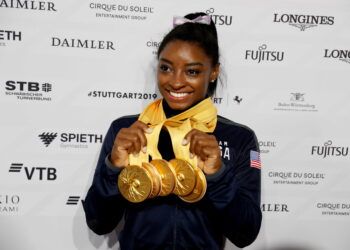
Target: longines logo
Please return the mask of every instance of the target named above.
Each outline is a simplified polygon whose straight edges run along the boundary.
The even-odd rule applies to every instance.
[[[223,25],[230,26],[232,23],[232,16],[224,15],[220,14],[216,14],[214,8],[210,8],[205,11],[206,13],[206,14],[210,15],[212,19],[216,26],[217,25]]]
[[[77,205],[79,201],[80,197],[81,196],[69,196],[67,200],[66,205]]]
[[[306,98],[305,97],[305,93],[295,92],[289,94],[292,96],[290,96],[289,101],[283,102],[285,101],[278,102],[276,106],[273,110],[278,111],[307,112],[316,112],[318,111],[316,105],[305,102]]]
[[[272,181],[272,184],[283,185],[299,185],[316,186],[320,184],[325,180],[326,176],[324,173],[316,172],[304,172],[284,171],[268,171],[267,174],[268,179]]]
[[[273,203],[264,203],[262,204],[261,205],[261,210],[264,212],[283,212],[287,213],[290,212],[287,204]]]
[[[309,15],[289,14],[282,14],[274,13],[274,17],[273,22],[278,23],[287,23],[292,26],[297,28],[301,30],[299,31],[304,31],[309,28],[318,26],[319,25],[333,25],[334,23],[334,17],[332,16],[321,16]]]
[[[71,38],[66,38],[52,37],[51,40],[51,46],[54,47],[75,48],[91,49],[104,50],[115,50],[115,43],[112,41],[95,40]]]
[[[9,173],[12,174],[20,174],[25,176],[27,180],[32,181],[30,180],[47,181],[55,181],[57,178],[57,170],[56,168],[48,167],[30,167],[26,166],[25,167],[23,163],[12,163],[9,169]]]
[[[326,58],[330,58],[339,59],[339,60],[350,64],[350,50],[344,50],[332,49],[334,50],[325,49],[324,57]]]
[[[277,147],[277,142],[275,141],[259,141],[260,154],[261,153],[269,153],[272,149]]]
[[[20,0],[0,0],[0,8],[6,8],[25,9],[29,10],[46,11],[51,11],[56,12],[55,6],[53,2],[42,1],[38,1]]]
[[[317,202],[316,205],[317,210],[321,210],[322,217],[323,216],[350,216],[350,205],[349,203],[341,202]]]
[[[332,140],[328,140],[322,145],[324,146],[312,146],[311,149],[311,155],[315,155],[320,156],[323,158],[334,156],[335,157],[344,157],[348,156],[349,152],[349,147],[339,146],[334,146]]]
[[[149,100],[153,100],[157,98],[157,94],[155,93],[150,93],[130,92],[125,92],[105,91],[99,91],[93,90],[95,91],[91,91],[88,93],[88,97],[99,98],[106,98],[125,99],[132,99]]]
[[[102,134],[80,133],[61,133],[59,135],[60,147],[63,148],[87,148],[90,146],[88,145],[97,144],[101,144],[103,141],[103,136]],[[57,132],[44,132],[38,135],[38,136],[42,142],[45,147],[47,147],[54,141],[58,134]]]
[[[18,101],[19,100],[40,101],[50,101],[52,100],[50,95],[51,94],[47,93],[52,91],[52,84],[48,83],[42,83],[31,81],[19,81],[9,80],[5,82],[5,93],[6,95],[16,97]]]
[[[14,42],[21,41],[22,41],[22,33],[21,31],[5,30],[0,30],[0,46],[6,46],[6,42],[11,42],[16,41]]]
[[[12,213],[16,213],[19,211],[20,197],[19,195],[13,194],[0,194],[0,214],[4,213],[5,214]]]
[[[284,60],[284,51],[281,51],[267,50],[267,46],[266,44],[262,44],[262,45],[258,47],[258,50],[246,50],[245,53],[245,60],[252,60],[258,63],[265,61],[275,62],[279,62]]]
[[[88,4],[91,10],[97,11],[95,13],[95,17],[100,18],[108,18],[126,20],[130,20],[143,21],[147,19],[150,15],[154,14],[155,10],[155,8],[151,6],[130,5],[118,4],[104,4],[92,2]]]

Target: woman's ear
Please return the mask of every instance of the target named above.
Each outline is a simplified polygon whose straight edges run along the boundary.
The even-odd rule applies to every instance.
[[[217,63],[213,68],[210,75],[210,82],[214,82],[217,79],[220,72],[220,63]]]

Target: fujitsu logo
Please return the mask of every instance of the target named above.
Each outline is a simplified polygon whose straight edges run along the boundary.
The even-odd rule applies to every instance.
[[[325,158],[331,156],[348,156],[349,151],[349,147],[339,146],[334,146],[332,141],[330,140],[329,140],[325,142],[323,146],[312,146],[311,151],[311,155],[318,155],[323,157],[321,158]]]
[[[334,17],[332,16],[319,16],[309,15],[289,14],[282,14],[274,13],[274,17],[273,22],[278,23],[287,23],[292,26],[300,29],[300,31],[304,31],[309,28],[318,26],[319,25],[333,25],[334,23]]]
[[[257,62],[258,63],[262,62],[263,61],[269,61],[273,62],[278,61],[283,61],[284,57],[284,52],[282,51],[273,51],[267,50],[267,46],[266,44],[262,44],[262,45],[258,47],[258,50],[246,50],[245,57],[246,60],[252,60]]]
[[[38,136],[47,148],[50,145],[57,136],[57,133],[55,133],[43,132],[42,134],[38,135]]]
[[[227,25],[227,26],[232,24],[232,16],[216,14],[214,14],[215,10],[214,8],[208,8],[210,9],[206,10],[206,14],[210,15],[215,25]]]

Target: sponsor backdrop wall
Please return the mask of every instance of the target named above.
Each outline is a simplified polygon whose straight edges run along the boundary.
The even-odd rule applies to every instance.
[[[256,131],[259,141],[263,165],[262,176],[262,198],[263,224],[258,239],[246,249],[259,250],[267,249],[344,250],[350,247],[350,158],[349,154],[350,138],[349,132],[350,120],[349,76],[350,70],[350,4],[349,0],[307,1],[296,0],[284,1],[272,0],[170,1],[96,0],[84,1],[54,0],[48,1],[0,0],[0,177],[0,248],[8,250],[57,249],[119,249],[115,233],[105,236],[97,236],[87,228],[81,203],[91,182],[98,154],[106,132],[112,120],[123,115],[139,113],[145,105],[159,96],[155,86],[156,51],[161,38],[172,27],[172,16],[200,10],[211,15],[217,26],[220,41],[223,85],[213,99],[221,114],[235,121],[248,125]],[[223,156],[229,156],[230,145],[221,145]],[[226,249],[237,249],[231,243],[227,242]]]

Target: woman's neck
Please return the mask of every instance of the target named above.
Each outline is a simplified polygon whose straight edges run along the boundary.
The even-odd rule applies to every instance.
[[[202,101],[206,98],[208,97],[205,97],[204,99],[197,102],[192,105],[186,109],[184,110],[175,110],[170,107],[167,102],[163,99],[162,104],[164,112],[167,118],[169,118],[173,116],[175,116],[191,108],[196,105]]]

